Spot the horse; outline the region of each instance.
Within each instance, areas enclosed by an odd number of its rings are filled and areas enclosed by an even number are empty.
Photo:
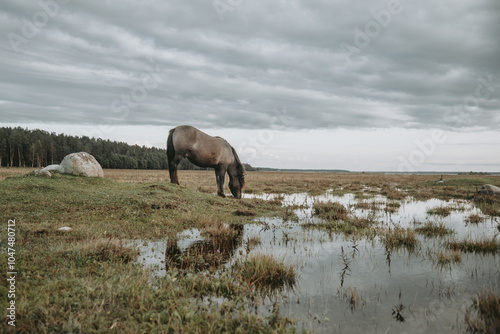
[[[187,158],[191,162],[200,167],[209,167],[215,169],[217,188],[217,194],[222,197],[225,197],[223,187],[226,173],[230,176],[229,187],[233,196],[240,200],[245,183],[244,177],[245,170],[235,150],[227,141],[220,137],[213,137],[191,126],[185,125],[174,127],[169,132],[167,143],[167,153],[170,181],[175,184],[179,185],[179,181],[177,171],[177,166],[183,158]]]

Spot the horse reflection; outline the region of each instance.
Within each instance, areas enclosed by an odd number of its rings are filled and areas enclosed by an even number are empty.
[[[178,246],[178,239],[168,243],[165,255],[166,270],[176,268],[181,270],[198,272],[207,270],[213,272],[217,270],[223,265],[228,262],[233,255],[235,250],[242,244],[243,234],[243,225],[232,224],[227,227],[222,228],[222,233],[215,233],[205,240],[195,242],[186,249],[182,251]]]

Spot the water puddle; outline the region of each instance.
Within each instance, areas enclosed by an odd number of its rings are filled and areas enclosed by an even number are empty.
[[[497,221],[489,218],[478,224],[467,223],[467,218],[472,214],[481,216],[481,211],[468,201],[445,201],[434,199],[423,201],[408,199],[396,203],[381,196],[358,200],[351,194],[336,196],[328,192],[319,196],[304,194],[280,195],[245,195],[269,200],[279,198],[285,207],[291,207],[297,219],[286,221],[281,218],[258,218],[256,223],[238,227],[229,225],[220,228],[230,230],[230,238],[220,238],[221,233],[213,230],[208,236],[196,229],[184,231],[175,242],[160,241],[137,244],[141,254],[139,261],[153,267],[156,275],[166,276],[166,267],[187,268],[202,271],[227,269],[249,254],[268,254],[296,268],[298,274],[295,288],[283,291],[278,299],[281,315],[295,319],[298,331],[304,330],[316,333],[463,333],[465,329],[464,315],[471,302],[470,297],[483,289],[500,288],[500,259],[492,254],[461,253],[460,262],[443,265],[436,261],[436,255],[447,251],[444,241],[454,239],[491,237],[498,232]],[[439,223],[454,231],[453,235],[442,237],[429,237],[418,235],[418,246],[412,250],[404,248],[388,250],[379,235],[370,238],[336,233],[309,227],[324,221],[314,215],[313,204],[322,202],[338,202],[348,209],[351,215],[361,218],[370,216],[380,226],[388,228],[403,227],[415,228],[428,222]],[[268,300],[256,310],[266,317],[272,308],[272,302]],[[450,208],[446,214],[438,215],[430,213],[437,208]]]

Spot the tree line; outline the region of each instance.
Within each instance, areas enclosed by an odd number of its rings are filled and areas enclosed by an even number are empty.
[[[13,128],[3,126],[0,130],[0,167],[44,167],[51,164],[59,164],[67,154],[84,151],[94,156],[103,168],[124,169],[168,169],[166,149],[152,148],[96,138],[90,138],[86,136],[81,137],[52,133],[42,130],[30,130],[19,127]],[[186,159],[182,159],[179,169],[201,169],[191,163]]]

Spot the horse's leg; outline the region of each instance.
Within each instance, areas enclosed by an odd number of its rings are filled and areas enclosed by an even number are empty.
[[[223,166],[219,166],[215,168],[216,179],[217,183],[217,194],[222,197],[224,198],[225,197],[224,193],[224,189],[225,175],[227,171],[226,168],[221,167]]]
[[[182,156],[177,155],[171,160],[173,161],[169,161],[169,172],[171,184],[172,183],[179,185],[178,175],[177,171],[177,167],[181,160],[182,160]]]

